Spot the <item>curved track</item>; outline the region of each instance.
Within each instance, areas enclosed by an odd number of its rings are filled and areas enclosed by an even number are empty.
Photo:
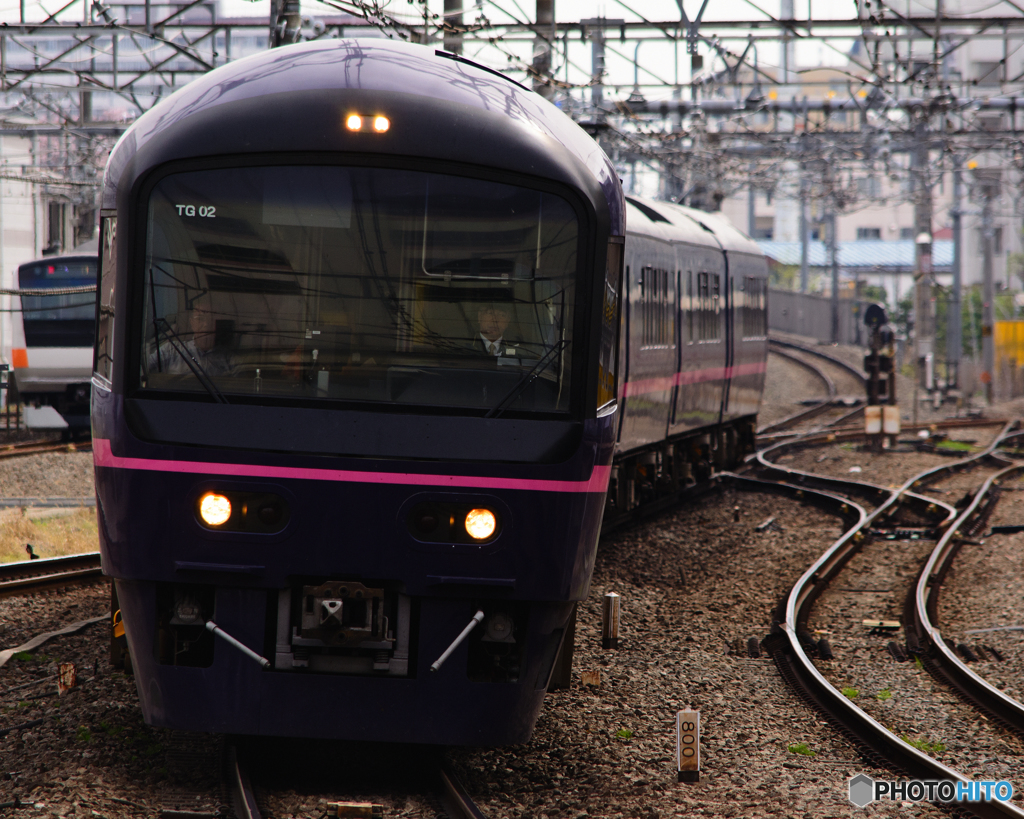
[[[910,491],[955,469],[991,458],[1000,444],[1012,438],[1008,425],[986,450],[968,458],[923,470],[893,490],[860,481],[849,481],[782,467],[769,461],[768,454],[793,444],[779,444],[757,454],[759,464],[768,471],[783,475],[783,479],[768,482],[745,476],[724,475],[739,487],[785,492],[833,511],[850,524],[842,536],[803,574],[782,603],[771,633],[764,641],[781,672],[803,698],[826,715],[827,719],[851,737],[871,759],[920,779],[945,779],[967,782],[970,778],[909,745],[843,695],[819,672],[809,655],[805,628],[812,603],[863,544],[872,524],[893,515],[901,503],[914,504],[916,513],[928,515],[937,531],[944,531],[936,551],[923,570],[915,591],[920,604],[916,629],[918,651],[934,650],[927,656],[934,666],[953,670],[941,672],[945,679],[966,673],[976,678],[972,685],[992,698],[994,689],[963,666],[946,646],[927,616],[930,585],[935,585],[943,554],[948,555],[957,532],[977,514],[986,494],[999,478],[1024,467],[1011,465],[991,476],[966,510],[959,514],[948,505]],[[1009,816],[1024,817],[1024,811],[1007,802],[970,803],[969,811],[980,817]],[[875,503],[872,512],[831,490],[864,496]],[[1002,721],[1010,722],[1009,703],[981,706],[998,714]],[[965,804],[956,806],[963,811],[969,807]]]
[[[940,630],[934,620],[942,582],[963,542],[963,538],[984,523],[996,500],[994,492],[1001,481],[1016,473],[1024,472],[1024,465],[1011,464],[991,476],[975,494],[971,502],[941,537],[930,555],[908,597],[906,608],[907,620],[913,627],[907,631],[908,648],[923,659],[925,666],[933,676],[948,685],[966,699],[1018,735],[1024,737],[1024,704],[991,685],[967,666],[943,638]]]
[[[820,403],[786,417],[759,430],[759,435],[775,437],[797,425],[832,410],[839,410],[839,414],[821,426],[835,428],[855,418],[863,412],[863,405],[847,410],[849,398],[862,399],[866,394],[866,377],[863,372],[839,358],[815,348],[772,338],[770,342],[770,352],[784,358],[809,371],[824,384],[828,392],[828,398]],[[837,369],[844,379],[855,379],[853,396],[842,396],[839,392],[835,379],[819,366],[806,358],[812,357],[827,363],[830,368]]]

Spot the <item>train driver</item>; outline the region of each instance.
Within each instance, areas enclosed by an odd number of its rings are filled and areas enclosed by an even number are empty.
[[[231,372],[232,364],[228,352],[216,346],[216,316],[209,295],[205,294],[193,300],[191,308],[185,313],[184,330],[179,326],[178,331],[173,331],[165,323],[159,336],[163,339],[157,348],[150,353],[148,360],[148,371],[175,374],[187,374],[193,372],[188,363],[197,365],[206,376],[220,376]],[[192,362],[186,362],[184,354],[188,355]]]

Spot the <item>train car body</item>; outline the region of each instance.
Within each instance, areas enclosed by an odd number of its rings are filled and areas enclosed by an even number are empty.
[[[89,292],[52,295],[28,295],[14,297],[12,359],[13,378],[19,398],[27,404],[54,407],[73,431],[90,429],[90,388],[95,330],[95,294]],[[96,286],[98,259],[96,253],[75,253],[48,257],[18,266],[17,288],[27,290],[60,290]]]
[[[620,399],[615,463],[609,503],[620,514],[658,496],[673,495],[711,474],[714,469],[732,466],[753,444],[754,426],[763,388],[767,354],[767,262],[756,244],[729,224],[723,217],[664,202],[627,197],[627,230],[623,293],[623,324],[620,339]]]
[[[341,40],[280,48],[213,70],[141,117],[115,146],[106,171],[102,208],[98,319],[93,379],[93,440],[103,569],[113,577],[145,718],[151,724],[188,730],[435,743],[498,744],[526,741],[532,731],[576,602],[587,595],[617,432],[617,352],[625,205],[614,169],[594,142],[555,107],[500,75],[433,49],[385,41]],[[267,669],[207,630],[211,622],[270,663]],[[431,669],[479,611],[482,621],[436,670]]]

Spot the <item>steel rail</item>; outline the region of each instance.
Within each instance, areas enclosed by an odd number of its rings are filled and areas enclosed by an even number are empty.
[[[871,513],[864,515],[806,570],[788,594],[781,607],[781,616],[764,642],[784,677],[806,698],[880,762],[894,764],[911,775],[922,778],[970,781],[965,775],[923,753],[902,740],[843,695],[819,672],[801,644],[799,634],[808,620],[810,605],[845,564],[860,548],[866,528],[895,507],[900,498],[908,496],[913,486],[952,468],[955,464],[945,464],[925,470],[908,479]],[[962,810],[969,810],[983,819],[999,816],[1024,817],[1024,810],[999,801],[957,806]],[[963,461],[978,461],[991,455],[1004,440],[1010,437],[1009,423],[986,450]],[[802,498],[822,492],[800,488]],[[955,514],[940,523],[940,527],[958,518]]]
[[[232,806],[236,819],[262,819],[253,791],[247,769],[242,763],[236,746],[232,744],[226,750],[226,771]]]
[[[36,441],[30,441],[0,446],[0,459],[27,455],[40,454],[52,452],[72,452],[89,451],[92,447],[92,442],[69,443],[65,442],[43,443]]]
[[[834,405],[837,391],[834,381],[822,370],[814,364],[783,350],[772,350],[774,354],[786,359],[809,371],[824,383],[828,395],[818,403],[783,418],[758,430],[758,435],[771,432],[784,430],[802,421],[807,420],[825,412]]]
[[[994,426],[1005,426],[1007,419],[1003,418],[966,418],[962,419],[948,419],[924,423],[902,425],[901,433],[907,433],[933,429],[955,429]],[[864,436],[864,431],[862,427],[852,426],[833,426],[828,430],[821,433],[833,435],[835,440],[849,440]],[[786,438],[790,439],[800,433],[777,433],[758,436],[764,439],[773,441]]]
[[[775,345],[791,349],[795,349],[828,361],[859,380],[863,385],[867,380],[867,375],[860,369],[838,357],[820,350],[793,342],[786,341],[775,338],[770,338],[769,345]]]
[[[458,778],[449,762],[445,760],[439,767],[438,772],[440,783],[439,799],[450,819],[487,819],[477,807],[461,782]]]
[[[824,442],[820,437],[809,442],[805,440],[780,442],[755,453],[755,460],[766,471],[779,473],[797,480],[802,485],[815,485],[826,488],[850,491],[881,503],[875,513],[886,507],[885,518],[896,512],[895,507],[904,497],[918,508],[923,507],[923,514],[932,515],[938,509],[944,509],[947,515],[938,527],[947,526],[956,518],[956,511],[953,506],[944,502],[909,490],[920,485],[923,473],[913,477],[907,486],[895,491],[871,482],[832,477],[780,465],[768,460],[768,454],[814,443]],[[951,470],[987,455],[987,451],[927,470],[928,473]],[[864,437],[862,430],[854,437]],[[999,438],[991,444],[994,449]],[[829,436],[825,436],[824,441],[828,442]],[[876,519],[873,512],[872,523]]]
[[[0,597],[9,596],[29,589],[38,590],[91,580],[102,576],[101,562],[99,551],[81,554],[0,564]]]
[[[943,579],[963,543],[958,538],[966,525],[978,514],[987,495],[999,482],[1013,473],[1024,471],[1024,464],[1012,464],[991,476],[976,493],[972,501],[940,539],[922,569],[908,597],[907,608],[913,628],[906,631],[907,649],[921,657],[929,673],[952,688],[974,705],[1019,736],[1024,737],[1024,704],[992,685],[969,668],[947,644],[934,620],[937,610],[937,602]]]

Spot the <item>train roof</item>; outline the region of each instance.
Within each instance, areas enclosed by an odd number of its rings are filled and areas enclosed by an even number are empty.
[[[645,214],[648,223],[656,223],[660,221],[670,224],[680,231],[686,231],[676,240],[707,244],[710,233],[725,252],[739,252],[760,256],[764,254],[757,244],[734,226],[725,216],[719,213],[710,213],[669,202],[631,196],[627,197],[627,202]],[[632,224],[627,223],[628,229],[633,230]],[[701,235],[700,239],[692,238]]]
[[[625,222],[621,188],[613,166],[596,142],[559,109],[535,93],[499,73],[431,47],[380,39],[333,39],[286,46],[234,61],[203,75],[141,116],[123,135],[111,153],[104,179],[103,208],[115,208],[120,195],[148,170],[165,161],[250,153],[331,153],[340,151],[458,161],[575,183],[601,204],[613,235],[623,235]],[[347,132],[342,121],[351,112],[389,116],[392,125],[385,134]]]
[[[717,251],[718,245],[710,232],[703,229],[696,222],[687,219],[669,218],[669,214],[662,212],[661,202],[641,198],[630,195],[626,197],[626,210],[627,232],[631,234],[639,234],[672,242],[682,242],[702,246],[713,246]]]

